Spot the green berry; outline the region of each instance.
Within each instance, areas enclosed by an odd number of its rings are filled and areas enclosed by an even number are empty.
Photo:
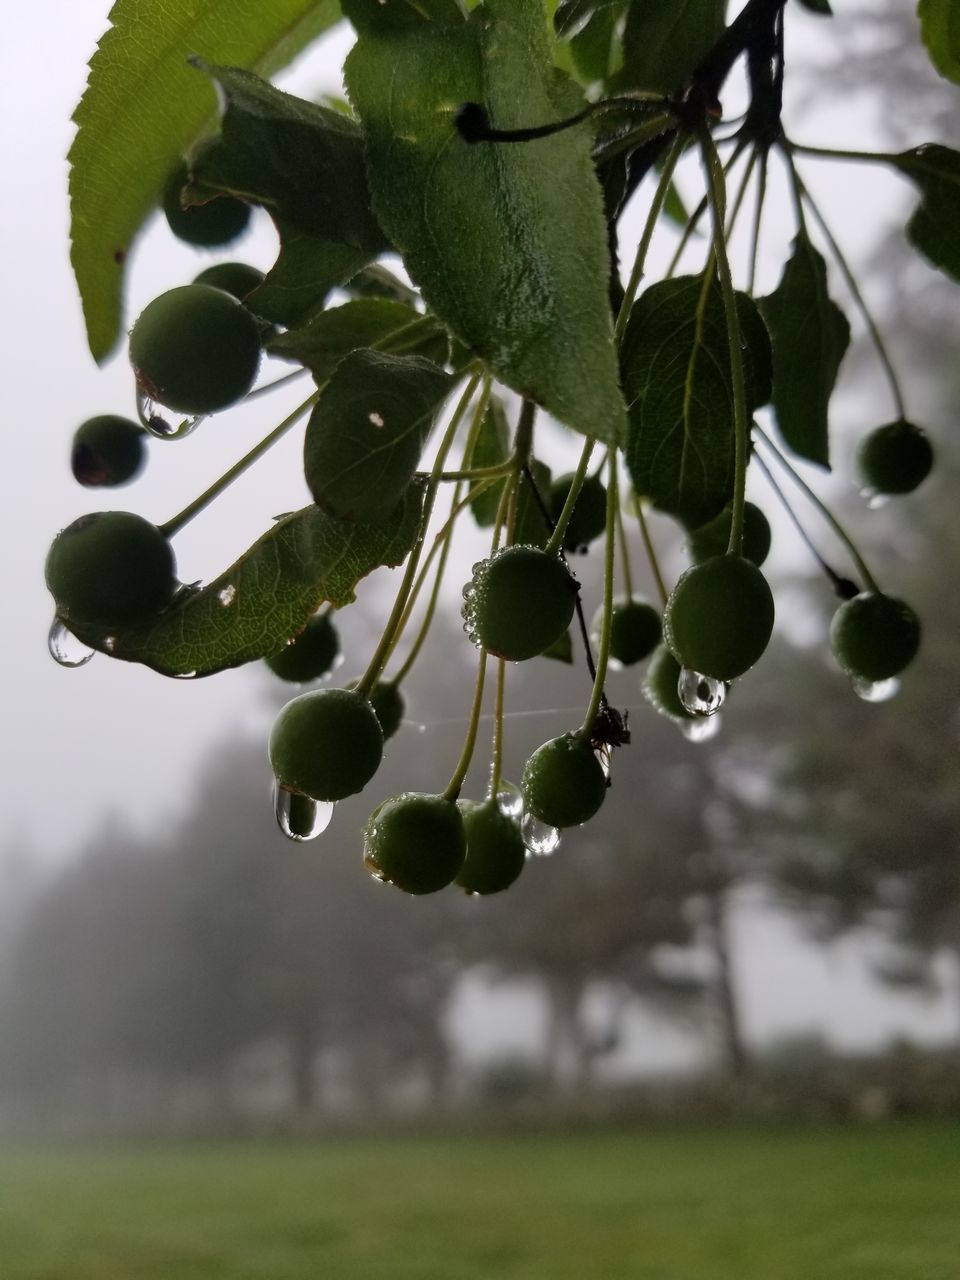
[[[181,202],[181,193],[189,178],[188,165],[182,161],[170,174],[165,185],[162,200],[162,207],[170,229],[179,239],[199,247],[214,247],[224,245],[237,238],[246,228],[250,214],[250,207],[240,200],[226,196],[217,197],[204,204],[184,207]]]
[[[138,423],[117,415],[99,415],[84,421],[74,434],[71,453],[71,466],[75,480],[87,487],[109,487],[121,485],[130,481],[141,471],[146,459],[145,432]]]
[[[619,597],[614,600],[611,621],[610,657],[624,667],[633,665],[647,658],[660,642],[662,631],[661,615],[653,605],[641,599]],[[594,616],[592,630],[597,637],[600,633],[603,611],[601,607]]]
[[[269,758],[278,783],[318,801],[336,801],[361,791],[379,767],[383,750],[383,734],[371,704],[357,692],[345,689],[324,689],[304,693],[287,704],[277,717],[270,735]]]
[[[727,507],[711,520],[688,534],[687,546],[692,560],[699,563],[716,556],[722,555],[727,551],[732,520],[732,509]],[[771,544],[771,531],[769,523],[763,511],[753,503],[746,501],[744,509],[742,555],[759,567],[767,558]]]
[[[302,631],[279,652],[266,658],[266,664],[273,673],[285,681],[304,683],[320,678],[330,672],[340,651],[339,636],[327,612],[310,619]]]
[[[606,523],[607,490],[597,475],[586,478],[580,491],[572,514],[564,534],[563,546],[566,551],[576,551],[584,549],[605,531]],[[575,476],[571,473],[557,478],[551,485],[549,503],[552,519],[556,522],[560,515]]]
[[[691,720],[695,718],[684,706],[679,696],[678,686],[682,667],[666,645],[661,645],[655,651],[648,665],[642,691],[645,698],[660,714],[676,720]]]
[[[196,276],[194,283],[221,289],[240,301],[255,290],[263,282],[264,274],[256,268],[247,264],[238,262],[227,262],[213,265],[205,269]]]
[[[912,492],[928,476],[933,464],[933,451],[926,433],[913,424],[901,419],[876,429],[862,441],[858,453],[858,466],[865,486],[879,494],[896,495]]]
[[[459,806],[463,819],[467,845],[466,858],[456,880],[457,885],[472,894],[487,895],[503,891],[518,878],[525,864],[526,852],[518,822],[502,812],[494,797],[481,802],[460,801]]]
[[[422,895],[436,892],[452,882],[461,870],[466,854],[466,838],[463,819],[456,804],[442,796],[417,793],[403,793],[384,802],[371,815],[364,830],[364,855],[367,866],[378,876],[410,894]]]
[[[921,635],[920,622],[911,608],[902,600],[875,592],[865,592],[842,604],[835,613],[830,626],[830,644],[840,664],[849,676],[871,683],[876,683],[896,676],[910,663],[918,651]]]
[[[175,411],[190,414],[211,413],[235,403],[247,393],[255,380],[260,360],[260,331],[255,317],[226,292],[206,285],[193,284],[172,289],[152,301],[139,316],[130,334],[130,359],[143,394]]]
[[[561,829],[586,823],[599,809],[607,792],[607,777],[590,743],[572,734],[566,734],[546,742],[526,762],[521,781],[525,810],[549,826]]]
[[[578,585],[560,558],[533,547],[513,545],[474,565],[472,579],[464,588],[464,628],[475,642],[492,654],[515,662],[539,655],[558,639],[569,625],[574,613]]]
[[[47,556],[45,570],[46,584],[56,602],[58,616],[68,625],[71,621],[96,627],[121,627],[148,620],[169,604],[176,588],[175,559],[170,543],[160,529],[134,513],[110,511],[81,516],[56,537]]]
[[[687,668],[720,680],[732,680],[745,673],[762,655],[771,637],[775,610],[772,593],[762,573],[752,561],[740,556],[720,555],[689,568],[682,576],[667,601],[663,621],[665,641],[679,662]]]
[[[370,691],[368,697],[380,723],[385,741],[391,738],[399,729],[404,717],[406,706],[404,697],[397,685],[388,681],[377,681]]]

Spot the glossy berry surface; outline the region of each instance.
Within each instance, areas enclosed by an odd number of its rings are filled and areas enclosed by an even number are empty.
[[[270,670],[281,679],[292,682],[305,683],[322,677],[331,671],[340,651],[339,636],[327,612],[310,619],[301,633],[278,653],[264,659]]]
[[[666,645],[660,645],[655,651],[648,665],[642,689],[644,697],[660,714],[676,720],[691,720],[695,718],[684,706],[680,698],[678,688],[682,667]]]
[[[876,429],[863,440],[858,451],[857,462],[864,485],[878,494],[897,495],[912,492],[926,478],[933,466],[933,450],[926,433],[920,428],[904,420],[899,420]]]
[[[136,320],[130,335],[130,359],[144,395],[180,413],[195,414],[211,413],[235,403],[250,390],[258,370],[261,349],[259,327],[255,317],[224,290],[195,284],[172,289],[152,301]]]
[[[192,205],[184,208],[181,202],[181,193],[189,178],[187,163],[181,162],[170,174],[164,187],[162,206],[170,230],[182,241],[200,247],[214,247],[224,245],[236,239],[246,228],[250,215],[250,207],[240,200],[226,196],[219,196],[201,205]]]
[[[687,545],[692,561],[699,563],[716,556],[723,555],[727,550],[732,520],[732,511],[728,506],[711,521],[688,533]],[[746,502],[744,508],[742,555],[759,567],[765,562],[770,550],[772,537],[769,523],[761,508],[750,502]]]
[[[397,685],[388,681],[377,681],[371,689],[368,697],[380,723],[385,741],[398,731],[405,715],[406,705],[403,694]]]
[[[465,860],[456,880],[457,885],[470,894],[487,895],[503,891],[516,881],[525,865],[526,851],[518,822],[501,811],[495,799],[491,798],[482,802],[459,801],[466,837],[467,849]]]
[[[194,283],[221,289],[241,301],[261,284],[264,278],[263,273],[256,268],[247,264],[238,262],[226,262],[210,266],[196,276]]]
[[[146,459],[146,433],[138,423],[118,415],[99,415],[85,421],[74,434],[71,452],[71,467],[75,480],[86,487],[110,487],[124,484],[135,478],[142,469]]]
[[[525,660],[541,653],[557,640],[568,627],[574,613],[577,591],[575,580],[559,558],[533,547],[513,545],[474,565],[472,581],[464,589],[463,623],[474,642],[492,654],[513,661]]]
[[[81,517],[56,536],[47,557],[45,569],[46,584],[56,602],[58,616],[66,623],[75,622],[104,627],[131,625],[149,619],[168,605],[176,589],[175,560],[171,545],[159,528],[132,512],[100,512]]]
[[[589,820],[601,807],[607,791],[607,778],[594,750],[589,743],[571,734],[566,734],[546,742],[526,762],[521,781],[525,809],[543,823],[560,829],[579,825]]]
[[[356,692],[344,689],[324,689],[304,693],[287,704],[276,719],[270,735],[269,758],[278,783],[318,801],[337,801],[361,791],[379,767],[383,750],[383,734],[371,704]]]
[[[606,525],[606,507],[607,495],[606,488],[597,475],[586,478],[580,491],[572,514],[564,534],[563,546],[568,552],[584,549],[604,532]],[[551,486],[549,504],[552,517],[555,523],[560,516],[574,477],[572,473],[559,477]]]
[[[842,604],[834,615],[830,628],[830,646],[847,675],[867,682],[876,683],[896,676],[912,661],[919,648],[922,628],[914,611],[902,600],[875,592],[865,592]]]
[[[374,874],[410,894],[421,895],[435,892],[450,884],[460,872],[466,855],[466,837],[462,815],[457,805],[441,796],[419,793],[403,793],[384,802],[371,815],[364,830],[364,857],[368,867]]]
[[[772,634],[775,610],[772,593],[761,571],[745,557],[721,555],[694,566],[682,575],[667,602],[664,613],[664,639],[678,661],[687,668],[720,680],[732,680],[748,671],[764,652]]]
[[[610,657],[624,667],[631,666],[649,657],[660,642],[662,634],[662,622],[660,613],[651,603],[640,599],[621,597],[614,600],[611,621]],[[602,609],[594,616],[592,627],[594,635],[599,637],[602,624]]]

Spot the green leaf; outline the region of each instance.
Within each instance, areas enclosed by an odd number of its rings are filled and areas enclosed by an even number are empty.
[[[672,94],[682,89],[701,60],[723,33],[725,25],[726,0],[634,0],[628,9],[623,38],[624,68],[617,80],[618,87],[639,89]]]
[[[618,6],[608,5],[596,9],[582,29],[572,36],[570,43],[571,56],[577,72],[588,83],[595,81],[606,81],[620,61],[620,45],[617,32]]]
[[[340,16],[336,0],[272,0],[268,6],[251,5],[245,0],[209,0],[201,7],[166,1],[116,0],[110,13],[111,24],[91,60],[88,84],[73,118],[79,128],[70,150],[71,258],[79,289],[91,352],[99,362],[111,352],[120,334],[123,267],[138,229],[157,204],[168,174],[215,113],[210,87],[187,66],[186,56],[197,51],[209,59],[252,67],[266,75],[278,69]]]
[[[491,396],[469,462],[470,467],[479,469],[494,466],[506,461],[510,453],[511,432],[504,405],[499,397]],[[504,482],[498,482],[472,500],[470,508],[479,527],[492,527],[495,522],[501,499]]]
[[[354,300],[322,312],[303,327],[274,336],[264,346],[271,355],[295,361],[310,369],[315,379],[320,383],[329,377],[345,355],[357,349],[385,345],[392,334],[412,324],[418,325],[404,350],[442,363],[447,358],[448,336],[440,326],[404,304],[376,298]]]
[[[918,7],[922,39],[927,48],[932,62],[941,75],[955,82],[960,82],[960,6],[956,0],[919,0]]]
[[[398,356],[371,350],[356,350],[341,360],[314,408],[307,427],[304,446],[304,468],[308,485],[317,504],[345,519],[380,523],[389,518],[415,474],[426,438],[455,380],[433,363],[415,356]]]
[[[850,328],[844,314],[829,297],[826,264],[805,233],[799,233],[777,289],[758,303],[771,335],[773,355],[773,406],[781,436],[794,454],[829,469],[829,404],[839,367],[850,340]]]
[[[830,0],[800,0],[800,4],[809,11],[816,14],[824,16],[832,16],[832,10]]]
[[[463,24],[422,23],[397,30],[363,30],[346,64],[347,90],[364,124],[375,213],[431,308],[457,337],[486,360],[501,380],[579,431],[616,443],[624,437],[625,411],[618,383],[607,289],[609,262],[601,197],[590,156],[589,127],[519,146],[465,143],[455,130],[454,113],[464,102],[482,102],[498,128],[534,124],[564,116],[582,105],[581,93],[551,65],[546,14],[541,1],[486,0]]]
[[[448,24],[462,22],[463,14],[456,0],[344,0],[343,7],[344,14],[358,30],[379,31],[395,31],[417,26],[426,21]]]
[[[122,660],[138,662],[169,676],[206,676],[274,653],[302,630],[308,618],[326,601],[339,608],[353,602],[356,583],[381,565],[397,566],[405,559],[416,538],[422,517],[423,487],[416,482],[387,523],[373,526],[342,521],[313,505],[281,519],[228,570],[199,591],[184,594],[154,621],[122,632],[70,626],[84,643]]]
[[[960,276],[960,153],[939,144],[925,144],[890,158],[891,163],[915,182],[921,191],[921,202],[905,228],[909,239],[936,267],[959,281]]]
[[[692,526],[702,524],[718,513],[733,495],[735,435],[732,379],[722,292],[714,276],[705,287],[704,276],[674,278],[651,286],[635,302],[623,341],[623,376],[631,421],[625,457],[636,494]],[[755,305],[745,294],[737,294],[737,313],[741,329],[747,409],[752,412],[770,398],[771,358],[768,334]]]
[[[296,327],[304,324],[323,309],[330,291],[349,280],[375,256],[368,250],[320,239],[277,220],[276,224],[280,239],[280,253],[275,263],[255,293],[257,314],[270,321],[287,327]]]
[[[389,269],[378,263],[374,263],[360,271],[343,286],[346,292],[357,297],[381,298],[414,306],[419,300],[417,293],[394,275]]]

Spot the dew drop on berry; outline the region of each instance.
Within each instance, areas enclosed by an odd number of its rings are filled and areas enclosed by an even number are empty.
[[[707,742],[713,739],[719,734],[722,723],[722,718],[718,713],[707,717],[702,716],[695,719],[679,721],[678,726],[683,736],[690,742],[694,744],[699,744]]]
[[[371,877],[377,882],[383,884],[389,884],[389,881],[376,861],[370,853],[365,853],[364,858],[364,866]]]
[[[165,441],[182,439],[189,435],[197,428],[207,415],[199,415],[184,419],[176,423],[169,421],[151,398],[138,393],[137,400],[137,409],[138,417],[144,429],[153,437]]]
[[[895,676],[887,679],[875,682],[856,677],[852,678],[851,683],[854,691],[859,698],[868,703],[880,703],[888,701],[897,696],[901,688],[901,680]]]
[[[506,817],[519,819],[523,809],[523,797],[520,788],[508,780],[500,779],[497,791],[497,805],[501,813]]]
[[[65,625],[60,619],[55,617],[48,633],[48,647],[51,657],[60,665],[66,668],[75,668],[85,665],[94,656],[95,650],[81,642]]]
[[[726,687],[724,682],[683,666],[679,676],[677,689],[680,700],[684,707],[691,715],[699,717],[709,717],[715,715],[723,705],[726,695]]]
[[[529,854],[535,856],[548,856],[554,853],[560,845],[560,831],[555,827],[550,826],[538,819],[532,813],[526,812],[521,818],[520,825],[523,842]]]
[[[318,802],[290,788],[274,783],[274,803],[276,819],[282,833],[290,840],[300,842],[312,840],[324,832],[330,824],[335,806],[333,802]]]
[[[890,499],[890,495],[881,493],[869,486],[860,489],[860,496],[865,500],[867,507],[871,510],[878,510],[886,506]]]

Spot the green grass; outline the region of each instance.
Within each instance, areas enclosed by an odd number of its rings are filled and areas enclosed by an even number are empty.
[[[341,1140],[299,1145],[140,1146],[135,1148],[8,1151],[0,1156],[0,1279],[13,1280],[615,1280],[956,1280],[960,1275],[960,1132],[953,1126],[874,1129],[685,1131],[552,1137]]]

